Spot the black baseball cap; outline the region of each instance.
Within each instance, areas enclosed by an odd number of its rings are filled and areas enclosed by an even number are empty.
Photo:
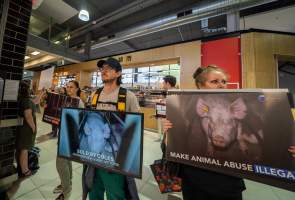
[[[120,63],[117,59],[113,58],[109,57],[111,58],[109,58],[105,60],[100,60],[97,62],[97,66],[98,68],[102,68],[104,64],[107,64],[108,65],[117,71],[122,71],[122,67]]]

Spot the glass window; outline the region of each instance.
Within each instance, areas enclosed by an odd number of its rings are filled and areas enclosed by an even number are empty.
[[[132,78],[133,69],[123,69],[122,72],[122,82],[125,83],[130,84],[131,82],[131,85],[133,81]]]
[[[133,68],[128,68],[130,69],[123,69],[122,72],[122,86],[128,88],[132,87],[133,83]]]
[[[137,68],[137,72],[140,73],[145,73],[149,72],[149,67],[139,67],[141,68]]]
[[[141,86],[145,87],[149,85],[149,67],[139,67],[141,68],[136,68],[134,69],[133,78],[134,81],[133,86]]]
[[[132,74],[133,70],[133,68],[128,68],[130,69],[123,69],[122,71],[122,75],[127,74]]]
[[[178,64],[171,64],[170,66],[170,70],[180,70],[180,65]]]
[[[173,64],[169,65],[161,65],[146,67],[131,68],[125,69],[122,70],[122,86],[128,88],[141,86],[140,87],[147,87],[155,89],[160,89],[163,79],[163,77],[167,75],[171,75],[175,76],[177,80],[177,84],[179,84],[180,69],[180,65],[178,64]],[[92,76],[92,87],[98,87],[102,86],[102,82],[100,73],[98,72],[94,72]]]
[[[74,75],[70,75],[72,76],[59,76],[58,78],[58,82],[57,86],[60,87],[65,87],[68,82],[76,79],[76,76]]]
[[[134,83],[140,83],[147,84],[149,81],[149,74],[148,73],[144,73],[142,74],[138,74],[137,78],[137,82]]]
[[[161,65],[159,66],[152,66],[150,67],[150,71],[157,72],[169,71],[169,65]]]
[[[91,85],[93,87],[101,87],[102,86],[101,73],[99,72],[95,72],[92,74],[92,78]]]

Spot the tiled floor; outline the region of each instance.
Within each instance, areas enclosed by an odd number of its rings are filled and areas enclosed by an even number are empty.
[[[40,170],[33,176],[20,182],[21,181],[16,182],[10,189],[8,193],[10,199],[25,200],[50,200],[55,199],[57,195],[52,194],[52,189],[59,184],[58,175],[56,171],[55,163],[57,144],[57,139],[46,139],[36,145],[41,149],[40,162]],[[145,131],[144,142],[143,176],[142,180],[136,180],[137,185],[140,197],[141,200],[156,200],[177,199],[181,199],[181,194],[176,194],[173,196],[161,195],[158,190],[157,185],[152,176],[149,166],[156,159],[161,157],[160,143],[156,142],[157,136],[150,132]],[[251,181],[246,180],[246,185],[247,189],[243,194],[244,200],[295,200],[295,193]],[[81,200],[81,165],[77,163],[73,163],[73,189],[72,191],[71,200]],[[41,122],[41,116],[38,114],[38,137],[43,139],[46,138],[46,133],[50,132],[51,126],[45,123]]]

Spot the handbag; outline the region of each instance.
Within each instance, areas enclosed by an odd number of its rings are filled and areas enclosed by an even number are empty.
[[[37,147],[32,147],[28,152],[28,166],[32,173],[33,174],[35,174],[38,170],[40,167],[39,168],[39,163],[40,149]]]
[[[156,160],[155,159],[154,164],[150,165],[153,175],[155,179],[158,184],[159,189],[161,193],[180,192],[182,189],[182,182],[181,178],[178,177],[179,165],[175,163],[167,161],[166,159],[162,158],[163,159]]]

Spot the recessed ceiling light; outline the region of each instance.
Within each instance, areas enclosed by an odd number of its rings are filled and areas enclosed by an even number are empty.
[[[89,12],[86,10],[82,10],[80,11],[78,16],[80,20],[85,21],[89,21]]]
[[[69,35],[65,37],[65,40],[68,40],[72,37]]]
[[[29,56],[25,56],[25,60],[29,59],[30,57]]]
[[[35,55],[37,55],[41,53],[37,51],[36,51],[35,51],[30,54]]]

